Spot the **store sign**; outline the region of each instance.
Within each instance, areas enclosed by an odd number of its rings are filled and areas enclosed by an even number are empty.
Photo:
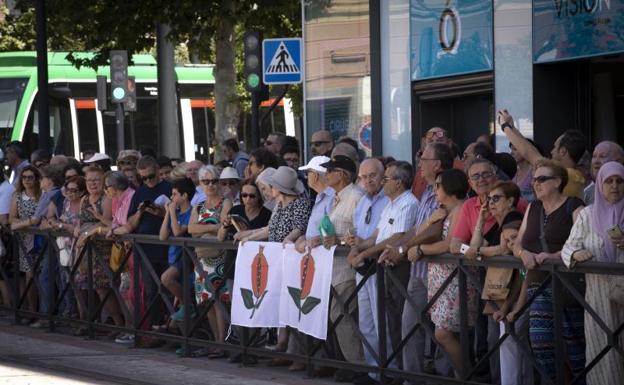
[[[534,0],[533,15],[533,53],[534,61],[538,63],[608,54],[624,51],[624,0]]]
[[[493,66],[492,55],[492,2],[488,0],[411,0],[410,9],[411,44],[411,80],[418,80],[492,70]]]

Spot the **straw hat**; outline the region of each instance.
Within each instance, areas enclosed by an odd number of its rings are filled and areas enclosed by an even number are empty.
[[[286,166],[280,166],[270,178],[269,183],[272,187],[285,194],[297,196],[304,192],[304,187],[301,181],[298,179],[297,172],[291,168]]]

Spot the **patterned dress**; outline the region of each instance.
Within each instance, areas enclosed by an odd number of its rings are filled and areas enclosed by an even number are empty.
[[[217,298],[222,302],[230,302],[230,291],[225,282],[224,276],[225,272],[225,256],[223,252],[219,252],[215,256],[215,250],[210,248],[195,247],[195,250],[202,268],[207,275],[204,279],[196,270],[195,277],[195,293],[197,303],[201,303],[211,299]],[[223,207],[223,201],[219,201],[215,207],[211,208],[206,206],[207,201],[201,203],[197,206],[198,214],[197,224],[216,224],[220,223],[220,218]]]
[[[18,241],[19,261],[20,272],[33,272],[36,262],[34,254],[29,253],[34,247],[34,235],[27,234],[15,233]],[[38,204],[38,200],[27,195],[25,191],[17,192],[15,194],[17,205],[17,216],[19,220],[24,220],[33,216],[34,215]]]
[[[111,281],[108,274],[109,270],[109,261],[111,253],[112,243],[111,241],[91,239],[93,264],[92,263],[93,275],[93,288],[98,289],[107,288],[111,286]],[[100,222],[92,213],[89,209],[91,205],[87,196],[82,200],[79,214],[80,226],[80,232],[82,233],[92,228]],[[89,255],[85,253],[83,258],[80,263],[79,271],[76,275],[76,281],[81,288],[88,289],[87,273],[88,269],[88,259]],[[102,213],[102,203],[105,195],[101,195],[95,203],[97,210]],[[81,250],[74,248],[75,252],[79,253]],[[80,254],[76,254],[76,258]]]
[[[430,313],[432,321],[437,328],[455,332],[460,332],[460,299],[458,278],[456,275],[430,309]],[[428,295],[430,301],[446,280],[453,272],[457,266],[450,264],[428,263]],[[468,325],[472,326],[476,323],[478,303],[478,288],[475,284],[476,274],[476,270],[472,267],[467,271],[471,272],[472,278],[466,275],[467,290],[466,299],[467,297],[468,321]],[[443,225],[442,239],[446,239],[448,235],[451,220],[447,218]]]

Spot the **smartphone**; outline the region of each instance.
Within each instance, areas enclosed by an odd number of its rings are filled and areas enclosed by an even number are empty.
[[[150,200],[146,200],[142,202],[143,206],[147,208],[153,208],[155,207],[153,202]]]
[[[608,235],[612,238],[621,238],[624,234],[618,224],[615,224],[615,225],[611,227],[608,229],[607,230]]]
[[[467,252],[470,247],[470,246],[466,244],[462,244],[460,247],[460,252],[463,256]]]
[[[247,220],[243,217],[241,215],[235,214],[230,214],[230,219],[232,222],[237,231],[241,231],[245,230],[249,228],[249,224]]]

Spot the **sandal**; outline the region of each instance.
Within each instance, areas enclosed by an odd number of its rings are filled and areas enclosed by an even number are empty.
[[[226,358],[227,356],[226,352],[220,349],[214,349],[208,354],[208,358],[211,359]]]

